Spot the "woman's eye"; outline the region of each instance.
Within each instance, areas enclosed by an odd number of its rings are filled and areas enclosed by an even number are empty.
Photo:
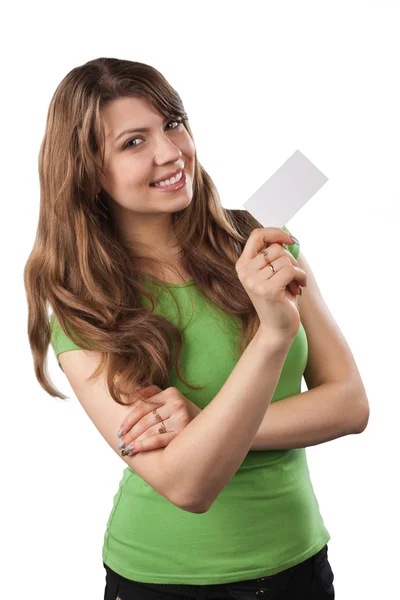
[[[136,137],[128,140],[123,149],[123,150],[127,149],[134,148],[138,147],[140,144],[135,144],[131,146],[129,146],[130,142],[134,142],[135,140],[139,140],[142,138]],[[178,125],[172,129],[177,129],[182,122],[182,120],[180,117],[179,119],[175,119],[170,121],[167,123],[167,128],[170,123],[177,123]]]

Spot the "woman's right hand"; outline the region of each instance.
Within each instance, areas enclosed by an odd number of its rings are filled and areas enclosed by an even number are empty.
[[[290,287],[290,282],[294,281],[301,286],[307,286],[307,275],[304,270],[300,269],[296,260],[281,244],[293,244],[292,238],[283,230],[275,227],[253,229],[235,266],[239,279],[251,300],[256,310],[260,320],[260,327],[270,332],[274,332],[284,338],[294,338],[300,326],[300,316],[297,304],[298,293],[294,294],[289,290],[295,287],[293,283]],[[269,245],[266,251],[268,263],[260,252],[267,245]],[[277,273],[274,273],[268,264],[272,264]]]

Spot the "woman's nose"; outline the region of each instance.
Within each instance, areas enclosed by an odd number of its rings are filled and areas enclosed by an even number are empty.
[[[182,152],[179,147],[166,136],[161,135],[157,140],[155,144],[155,152],[156,158],[163,162],[174,162],[182,156]]]

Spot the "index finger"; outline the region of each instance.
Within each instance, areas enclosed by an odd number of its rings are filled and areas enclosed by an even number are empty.
[[[244,247],[243,251],[236,264],[242,265],[245,264],[257,256],[257,255],[263,248],[266,244],[279,243],[293,244],[293,241],[290,235],[286,233],[283,229],[275,227],[267,227],[265,228],[257,228],[252,231]]]

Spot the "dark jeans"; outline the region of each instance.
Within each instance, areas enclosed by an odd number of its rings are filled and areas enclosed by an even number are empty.
[[[333,583],[334,575],[328,560],[328,545],[325,545],[318,553],[299,564],[271,576],[231,583],[209,585],[159,584],[136,582],[118,575],[103,562],[106,572],[106,584],[104,600],[185,600],[189,599],[202,600],[251,600],[255,599],[274,600],[334,600],[335,594]]]

